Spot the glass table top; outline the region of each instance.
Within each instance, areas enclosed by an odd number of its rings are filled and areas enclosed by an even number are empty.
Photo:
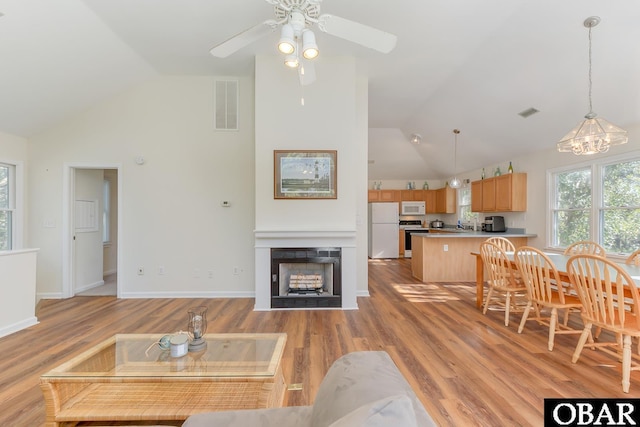
[[[205,334],[206,348],[198,352],[189,352],[181,357],[172,357],[169,349],[163,350],[158,343],[165,334],[118,334],[80,354],[43,375],[46,378],[56,378],[103,377],[108,378],[129,377],[210,377],[214,378],[227,377],[257,377],[272,376],[276,373],[286,342],[286,334],[280,333],[265,334]]]

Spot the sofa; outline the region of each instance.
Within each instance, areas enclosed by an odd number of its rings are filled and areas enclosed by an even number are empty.
[[[251,426],[273,427],[298,427],[302,426],[323,427],[337,427],[368,426],[377,427],[398,426],[409,427],[436,426],[410,386],[388,354],[382,351],[362,351],[347,354],[335,361],[322,381],[319,388],[313,405],[264,409],[211,412],[192,415],[184,422],[183,427]]]

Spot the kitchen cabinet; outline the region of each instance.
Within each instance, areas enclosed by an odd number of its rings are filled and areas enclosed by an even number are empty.
[[[400,190],[401,194],[401,196],[400,200],[403,201],[423,201],[424,199],[424,190]]]
[[[484,180],[476,181],[471,183],[471,212],[483,212],[483,187],[482,187]]]
[[[524,173],[511,173],[472,182],[472,212],[505,212],[526,211],[527,193],[527,175]]]
[[[393,190],[387,189],[385,190],[368,190],[368,202],[400,202],[400,190]]]
[[[446,187],[436,190],[436,213],[456,213],[456,190],[450,187],[446,186]]]
[[[424,190],[424,194],[425,208],[427,214],[432,213],[436,213],[436,191],[438,190]]]
[[[448,187],[435,190],[368,190],[368,202],[390,202],[413,201],[425,201],[426,213],[456,213],[456,190]]]

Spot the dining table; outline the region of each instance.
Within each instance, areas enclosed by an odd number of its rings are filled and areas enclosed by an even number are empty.
[[[476,305],[478,309],[482,308],[484,296],[484,285],[485,281],[484,264],[481,255],[479,251],[470,253],[476,257]],[[567,262],[571,256],[558,253],[548,252],[544,252],[553,263],[558,271],[560,279],[564,282],[570,283],[570,278],[567,269]],[[628,273],[631,278],[635,283],[637,287],[640,287],[640,266],[627,264],[623,261],[615,261],[619,266]],[[514,252],[505,252],[511,263],[511,268],[518,269],[514,257]]]

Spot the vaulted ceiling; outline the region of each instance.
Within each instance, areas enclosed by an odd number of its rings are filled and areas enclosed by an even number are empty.
[[[640,3],[636,0],[348,0],[322,0],[321,13],[329,13],[398,35],[397,47],[386,55],[316,30],[319,51],[317,79],[322,79],[322,58],[347,54],[357,58],[358,70],[369,77],[369,179],[442,178],[453,173],[453,128],[459,128],[457,171],[471,170],[552,146],[588,113],[588,31],[583,25],[584,19],[595,14],[603,20],[593,31],[593,111],[624,128],[640,122]],[[0,117],[0,131],[28,137],[89,106],[156,75],[252,75],[255,54],[276,54],[277,31],[223,59],[210,56],[210,48],[243,30],[273,17],[273,7],[264,0],[0,0]],[[411,145],[408,137],[415,132],[423,136],[421,145]],[[540,111],[527,119],[517,114],[532,107]]]

